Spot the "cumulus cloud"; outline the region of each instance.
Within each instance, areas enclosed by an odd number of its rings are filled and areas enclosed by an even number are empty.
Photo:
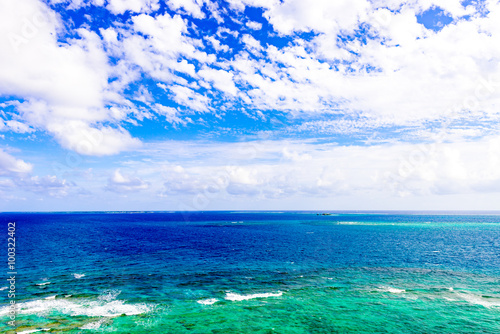
[[[499,11],[496,5],[490,4],[491,11],[487,17],[474,16],[472,20],[459,19],[438,32],[429,30],[417,21],[417,14],[439,3],[423,5],[419,2],[399,3],[393,7],[399,11],[379,9],[365,0],[355,1],[319,2],[313,6],[305,6],[301,1],[287,1],[268,5],[265,16],[278,32],[286,35],[298,31],[312,31],[318,33],[310,42],[296,38],[297,46],[267,50],[270,59],[279,64],[285,64],[276,73],[282,72],[287,80],[278,82],[259,79],[253,74],[242,76],[256,87],[255,95],[264,97],[256,101],[262,108],[289,108],[293,110],[332,111],[341,109],[343,113],[357,111],[399,124],[445,117],[457,117],[462,112],[484,112],[498,116],[495,106],[499,98],[499,81],[491,75],[500,73],[496,61],[491,62],[491,57],[496,51],[497,28],[492,25]],[[447,2],[443,7],[458,17],[470,12],[472,7],[464,8],[456,2]],[[373,32],[372,37],[363,42],[354,32],[363,25]],[[287,91],[295,94],[283,95],[281,104],[276,103],[277,97],[268,92]],[[262,68],[262,63],[257,61],[250,64],[254,73]],[[337,36],[351,36],[347,41],[338,41]],[[329,64],[338,62],[346,64],[334,67]],[[292,97],[301,92],[308,92],[298,95],[307,99]],[[373,15],[378,11],[384,11],[385,15]],[[314,52],[306,52],[301,43]]]
[[[395,125],[405,125],[448,117],[461,119],[471,112],[476,114],[476,119],[485,114],[496,119],[499,115],[496,108],[500,97],[500,86],[498,60],[492,61],[496,53],[498,33],[495,23],[499,10],[496,4],[488,3],[488,15],[479,15],[473,6],[464,7],[458,1],[440,2],[393,2],[389,3],[361,1],[321,1],[310,7],[299,1],[290,0],[279,2],[231,1],[232,7],[241,10],[248,6],[264,8],[264,16],[278,33],[290,36],[291,42],[283,47],[262,44],[253,36],[245,34],[241,39],[247,50],[259,56],[252,57],[242,51],[238,53],[230,63],[233,74],[233,80],[250,88],[239,94],[243,102],[252,108],[263,110],[281,110],[295,113],[335,113],[359,115],[376,119],[380,123],[391,123]],[[418,16],[430,8],[441,8],[456,19],[439,31],[430,30],[418,21]],[[314,32],[314,37],[306,39],[296,36],[296,32]],[[463,15],[472,15],[467,20]]]
[[[168,122],[179,123],[183,112],[216,113],[240,105],[245,109],[306,115],[322,113],[369,117],[379,124],[407,125],[445,118],[486,117],[498,120],[499,114],[496,106],[500,101],[500,70],[497,58],[500,32],[497,24],[500,6],[493,2],[486,3],[487,10],[480,12],[473,4],[465,7],[457,1],[412,1],[372,2],[364,0],[348,1],[317,1],[312,7],[301,1],[229,1],[229,9],[209,1],[168,1],[167,6],[176,13],[157,14],[158,2],[149,0],[113,0],[106,4],[112,15],[131,11],[131,20],[122,23],[117,16],[112,24],[94,31],[83,25],[72,32],[77,38],[67,38],[63,45],[56,41],[68,32],[58,14],[43,2],[30,0],[22,3],[4,3],[2,10],[2,44],[10,46],[1,50],[0,90],[4,93],[24,99],[20,123],[51,132],[64,146],[74,149],[74,140],[60,131],[49,130],[71,121],[81,121],[125,144],[117,146],[111,139],[109,148],[98,150],[95,154],[113,154],[136,146],[138,140],[127,138],[124,130],[113,131],[103,123],[128,121],[135,125],[141,119],[140,107],[129,100],[124,93],[146,76],[162,87],[177,111],[175,117],[167,117]],[[225,27],[220,16],[217,34],[201,37],[203,29],[183,14],[205,21],[208,12],[228,16],[249,28],[236,42],[234,50],[224,43],[225,38],[239,37],[239,32]],[[261,7],[264,19],[274,30],[266,34],[277,33],[287,38],[288,43],[276,44],[251,31],[262,29],[262,24],[255,21],[239,22],[238,17],[245,7]],[[454,20],[437,31],[429,29],[419,22],[419,15],[432,8],[439,8]],[[155,96],[149,95],[149,100],[139,99],[153,111],[169,115]],[[308,37],[300,36],[304,33],[313,33]]]
[[[58,38],[64,31],[64,26],[58,15],[44,3],[34,0],[19,2],[2,2],[0,13],[0,42],[3,46],[0,50],[0,92],[4,95],[17,97],[25,102],[17,104],[20,116],[26,123],[9,124],[17,132],[27,132],[31,127],[49,132],[65,147],[76,150],[83,154],[114,154],[137,145],[138,140],[132,139],[126,131],[112,129],[99,123],[113,121],[112,115],[107,106],[117,98],[110,90],[108,82],[112,72],[100,38],[96,33],[79,27],[75,32],[79,38],[70,39],[65,43],[59,43]],[[104,139],[99,146],[85,152],[78,149],[80,132],[93,129],[101,132]],[[74,123],[81,129],[75,133],[67,129],[74,128]]]
[[[253,30],[258,30],[262,29],[262,24],[258,22],[252,21],[248,21],[246,24],[247,27]]]
[[[211,83],[216,89],[233,96],[237,94],[238,90],[235,85],[233,79],[233,73],[223,70],[219,70],[206,67],[198,71],[198,75],[206,81]]]
[[[351,31],[358,27],[360,20],[364,19],[370,7],[370,3],[365,0],[351,0],[331,1],[325,0],[317,1],[312,5],[306,2],[298,0],[291,0],[281,2],[275,1],[269,2],[268,8],[265,12],[265,16],[278,32],[284,34],[289,34],[295,31],[308,31],[312,30],[320,32],[329,32],[337,34],[342,30]]]
[[[216,58],[196,48],[201,45],[198,39],[189,37],[187,33],[188,27],[187,22],[178,15],[170,16],[169,14],[159,15],[155,17],[144,14],[133,17],[133,28],[135,32],[141,33],[144,37],[124,31],[125,38],[123,47],[126,56],[131,62],[140,66],[142,70],[149,74],[152,77],[166,82],[170,82],[174,79],[173,72],[174,70],[185,73],[189,75],[194,75],[195,67],[186,61],[182,61],[178,58],[182,56],[203,62],[212,61]]]
[[[81,38],[68,45],[58,45],[57,36],[62,25],[58,16],[43,3],[32,0],[20,2],[4,2],[2,6],[10,6],[1,10],[2,19],[0,43],[4,46],[0,54],[2,62],[0,74],[0,88],[3,94],[8,94],[25,98],[42,99],[52,105],[60,107],[77,106],[88,108],[101,106],[109,69],[107,63],[107,58],[100,46],[99,38],[93,33],[83,29],[77,31]]]

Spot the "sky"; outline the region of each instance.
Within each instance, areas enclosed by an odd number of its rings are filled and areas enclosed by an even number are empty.
[[[297,0],[1,0],[0,11],[0,211],[301,210],[500,210],[500,5],[499,1]]]

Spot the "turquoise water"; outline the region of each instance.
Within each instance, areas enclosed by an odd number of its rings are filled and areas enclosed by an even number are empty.
[[[228,212],[197,212],[192,214],[170,213],[114,213],[0,214],[3,229],[7,234],[7,222],[16,221],[16,301],[18,305],[15,329],[8,325],[8,286],[0,284],[0,332],[81,333],[101,332],[130,333],[500,333],[500,215],[445,215],[377,213],[369,214],[337,213],[326,216],[308,212],[256,213]]]

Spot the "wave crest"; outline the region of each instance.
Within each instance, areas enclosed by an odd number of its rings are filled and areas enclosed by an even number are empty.
[[[279,291],[275,293],[261,293],[245,295],[242,295],[230,292],[227,292],[225,298],[226,300],[235,301],[240,301],[253,299],[258,298],[279,297],[283,295],[283,292]]]
[[[117,300],[116,298],[120,292],[113,290],[105,293],[97,298],[97,300],[93,300],[86,298],[69,298],[59,299],[55,298],[47,299],[48,298],[24,302],[18,304],[18,314],[35,314],[41,316],[54,312],[75,316],[102,317],[114,317],[122,315],[136,315],[146,313],[152,310],[151,306],[143,303],[139,304],[128,304],[123,300]],[[9,310],[8,306],[0,308],[0,316],[4,316],[8,314]]]

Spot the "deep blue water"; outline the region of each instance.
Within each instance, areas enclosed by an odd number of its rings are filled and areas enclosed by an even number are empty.
[[[464,327],[493,333],[500,328],[496,320],[500,320],[500,215],[450,215],[375,213],[340,213],[324,216],[309,212],[195,212],[188,213],[0,213],[1,228],[7,236],[7,222],[16,222],[16,299],[20,306],[17,322],[19,330],[49,329],[76,333],[86,329],[129,333],[156,332],[230,332],[229,318],[239,322],[238,311],[260,320],[234,332],[265,332],[272,325],[275,331],[285,333],[336,332],[415,332],[427,325],[430,332],[444,326],[441,332],[467,332]],[[280,325],[279,321],[306,311],[317,315],[326,304],[332,311],[315,325],[306,314],[300,321]],[[437,320],[429,321],[437,310],[450,319],[458,313],[462,317],[448,328]],[[345,309],[358,315],[345,319],[337,311]],[[1,290],[0,304],[8,305],[7,290]],[[482,318],[481,325],[474,324],[474,317]],[[417,315],[425,311],[431,312],[421,319]],[[382,322],[373,328],[367,325],[371,322]],[[414,314],[418,317],[412,323],[407,319]],[[390,327],[402,320],[402,327]],[[361,313],[366,320],[355,320]]]

